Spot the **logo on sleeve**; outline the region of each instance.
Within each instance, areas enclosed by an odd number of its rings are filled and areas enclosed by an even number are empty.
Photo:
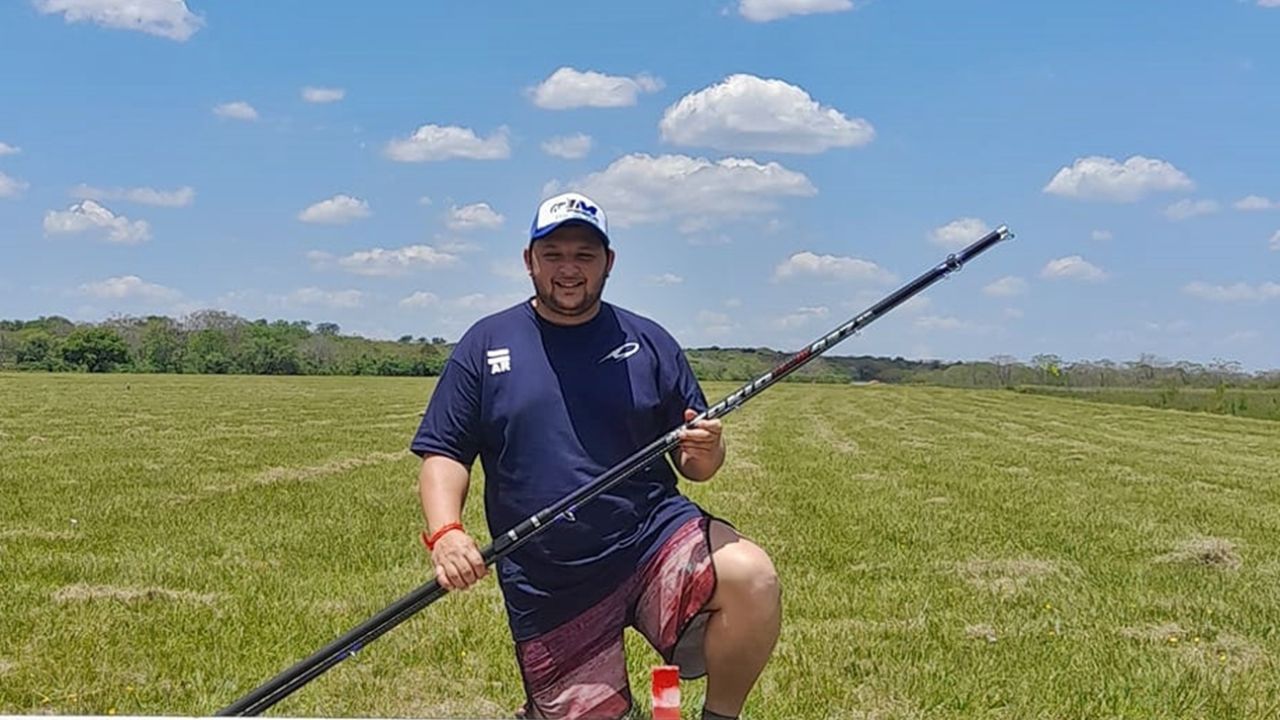
[[[486,361],[489,366],[491,375],[509,372],[511,369],[511,358],[509,348],[500,348],[486,351]]]
[[[635,342],[626,342],[600,359],[600,363],[610,360],[617,362],[623,361],[637,353],[641,346]]]

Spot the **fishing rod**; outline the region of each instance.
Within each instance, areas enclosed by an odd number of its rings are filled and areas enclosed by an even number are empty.
[[[660,459],[679,444],[681,431],[700,421],[721,418],[866,326],[964,265],[999,242],[1014,237],[1006,226],[1000,226],[897,290],[863,312],[794,354],[774,368],[741,387],[691,420],[671,430],[623,460],[592,481],[538,512],[497,537],[480,552],[486,566],[492,565],[562,518],[571,517],[575,510]],[[340,662],[351,656],[411,616],[447,594],[437,579],[433,578],[358,626],[216,713],[220,716],[247,716],[260,714]]]

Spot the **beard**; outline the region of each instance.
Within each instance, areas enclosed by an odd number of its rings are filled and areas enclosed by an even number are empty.
[[[594,310],[600,301],[606,278],[602,278],[599,287],[593,290],[588,283],[584,282],[581,286],[581,295],[571,300],[566,300],[556,297],[557,289],[554,282],[549,282],[545,288],[540,283],[534,283],[536,297],[539,304],[557,314],[567,317],[575,317],[584,315]]]

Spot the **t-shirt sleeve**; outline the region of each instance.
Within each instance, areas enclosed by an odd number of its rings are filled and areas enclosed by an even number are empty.
[[[451,357],[446,363],[411,444],[411,450],[420,457],[430,454],[444,455],[470,467],[480,449],[480,389],[479,374],[463,359]]]
[[[664,361],[661,366],[664,377],[663,387],[669,389],[664,404],[664,413],[668,418],[669,427],[684,422],[683,412],[687,407],[699,413],[707,409],[708,405],[706,398],[683,351],[673,337],[666,336]]]

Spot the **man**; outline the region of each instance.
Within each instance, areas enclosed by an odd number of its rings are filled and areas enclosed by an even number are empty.
[[[487,574],[477,544],[460,522],[473,460],[479,454],[485,474],[485,511],[490,536],[496,536],[593,479],[641,447],[705,409],[707,403],[677,342],[656,323],[600,300],[614,257],[604,210],[582,194],[566,193],[544,201],[536,211],[524,260],[536,293],[532,299],[478,321],[464,334],[446,364],[411,446],[422,458],[420,493],[428,530],[423,532],[440,583],[451,591],[468,589]],[[498,562],[497,568],[526,694],[525,712],[529,717],[618,718],[630,711],[631,697],[623,652],[623,630],[633,625],[685,678],[708,676],[703,718],[736,718],[776,643],[780,624],[780,593],[776,573],[766,553],[679,493],[673,467],[662,460],[580,508]],[[679,474],[692,482],[710,479],[725,460],[720,420],[703,421],[686,430],[670,458]]]

